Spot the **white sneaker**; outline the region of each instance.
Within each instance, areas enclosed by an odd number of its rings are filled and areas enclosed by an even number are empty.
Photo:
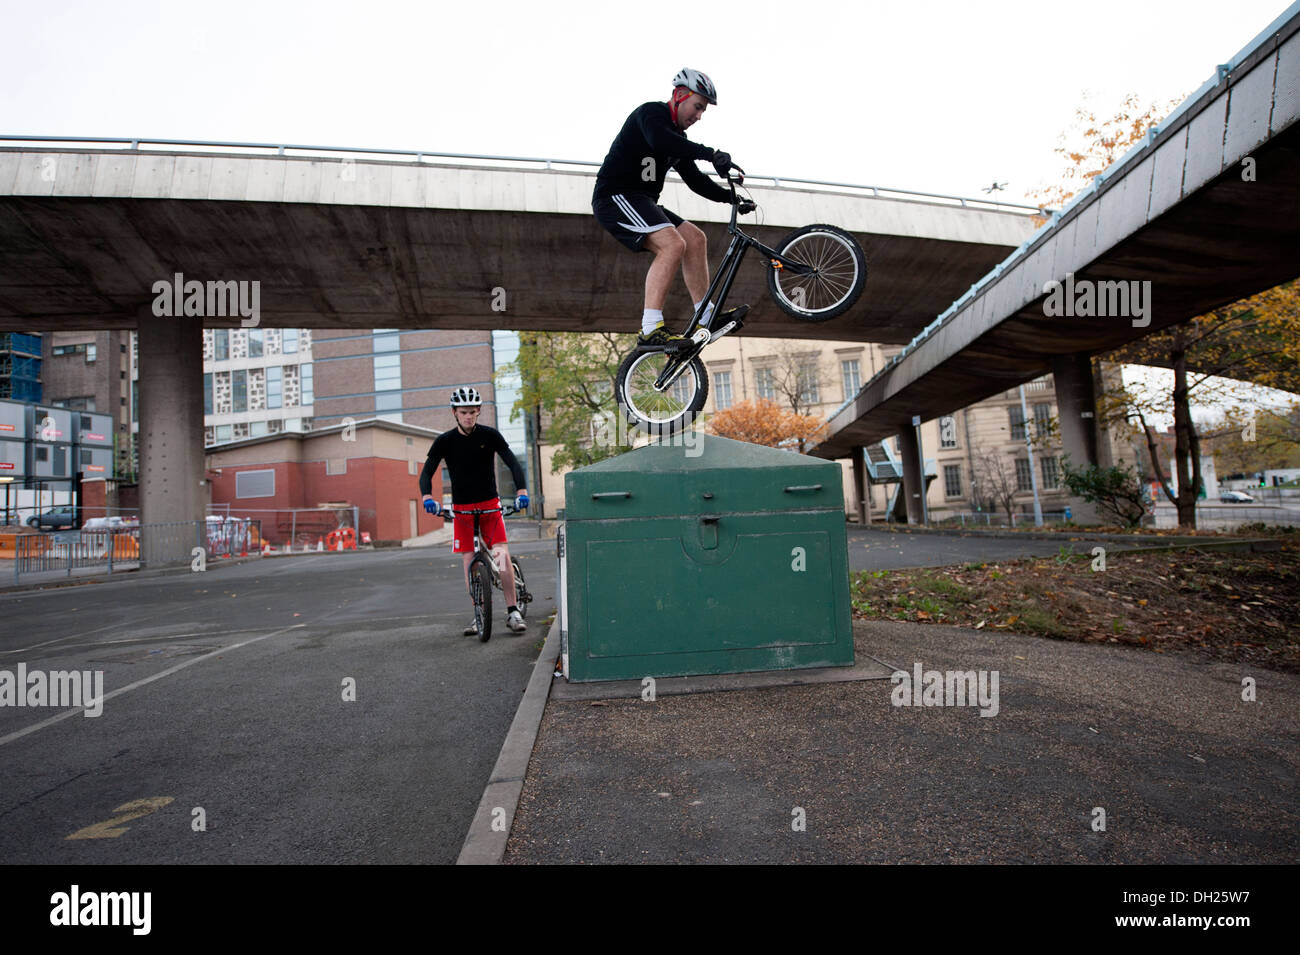
[[[475,620],[471,620],[468,626],[463,630],[463,635],[469,636],[478,635],[479,632],[477,624]]]
[[[515,632],[520,632],[526,630],[526,624],[521,614],[517,610],[509,613],[506,623],[509,629]]]

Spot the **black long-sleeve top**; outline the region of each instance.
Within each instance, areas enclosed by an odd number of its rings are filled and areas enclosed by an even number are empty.
[[[526,488],[526,480],[522,467],[499,431],[479,423],[468,436],[456,428],[441,434],[434,440],[419,478],[419,487],[422,495],[430,495],[432,487],[432,479],[442,461],[446,461],[452,481],[452,498],[454,504],[470,504],[489,500],[498,496],[494,462],[494,456],[499,454],[510,470],[518,489]]]
[[[617,194],[639,193],[648,195],[658,201],[669,169],[674,167],[692,191],[713,201],[730,202],[730,193],[714,182],[694,164],[696,159],[711,160],[716,150],[689,140],[672,122],[669,106],[662,102],[648,102],[636,108],[628,117],[615,139],[598,173],[593,198],[598,199]],[[648,169],[653,178],[644,178]]]

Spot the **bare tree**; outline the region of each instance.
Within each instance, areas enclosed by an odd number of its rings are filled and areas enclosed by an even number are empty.
[[[989,451],[974,459],[975,490],[972,495],[974,499],[987,502],[990,509],[997,508],[1003,510],[1010,521],[1015,510],[1015,497],[1019,490],[1014,467],[1013,459],[1004,453]]]
[[[774,343],[773,353],[760,366],[770,371],[776,398],[797,414],[808,415],[814,406],[821,404],[825,377],[824,360],[820,351],[809,350],[806,343],[799,341],[782,340]]]

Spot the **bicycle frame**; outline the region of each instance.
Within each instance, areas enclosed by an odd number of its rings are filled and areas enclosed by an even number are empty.
[[[458,514],[473,514],[473,527],[475,551],[471,558],[478,554],[484,554],[492,576],[492,585],[499,590],[503,589],[500,580],[500,569],[497,565],[497,561],[491,550],[487,548],[482,538],[480,528],[482,515],[496,513],[507,514],[503,506],[487,509],[464,509],[458,512],[453,507],[447,509],[446,513],[453,518]]]
[[[735,186],[737,182],[743,181],[744,171],[739,167],[733,167],[740,174],[734,178],[729,171],[727,178],[732,200],[728,233],[730,237],[728,248],[714,273],[706,294],[683,336],[689,344],[671,350],[660,347],[642,348],[646,351],[663,350],[670,356],[654,385],[657,391],[666,391],[704,347],[726,334],[731,328],[714,329],[713,322],[721,314],[741,263],[750,248],[757,248],[767,256],[773,269],[787,269],[795,275],[812,275],[815,270],[808,265],[790,260],[755,238],[743,232],[737,225],[738,209]],[[703,315],[710,301],[714,301],[714,309],[708,322],[703,321]]]

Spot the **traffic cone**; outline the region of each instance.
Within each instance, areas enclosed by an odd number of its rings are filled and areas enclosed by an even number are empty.
[[[317,552],[324,552],[323,538],[318,537]]]

